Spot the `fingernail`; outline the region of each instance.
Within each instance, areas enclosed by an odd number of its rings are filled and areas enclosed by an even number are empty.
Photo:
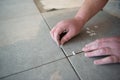
[[[96,65],[100,65],[100,64],[98,61],[94,61],[95,66]]]
[[[85,46],[83,49],[82,47],[82,51],[86,51],[87,50]]]
[[[85,57],[89,56],[85,53],[85,55],[84,53]]]

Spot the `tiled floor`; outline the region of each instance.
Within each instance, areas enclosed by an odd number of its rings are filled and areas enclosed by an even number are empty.
[[[92,41],[97,39],[98,38],[114,36],[120,35],[120,19],[110,15],[108,13],[101,11],[88,22],[84,27],[85,27],[78,36],[77,36],[71,40],[62,47],[64,51],[68,56],[72,54],[72,51],[80,51],[84,45]],[[119,80],[120,78],[119,76],[120,72],[120,68],[119,70],[120,65],[118,64],[105,65],[101,66],[97,66],[93,64],[93,60],[98,59],[96,58],[86,58],[84,55],[84,53],[82,53],[75,56],[69,57],[68,58],[72,64],[78,74],[82,80]],[[51,29],[58,21],[65,19],[73,17],[74,13],[75,15],[76,10],[72,9],[70,10],[63,10],[54,12],[44,13],[43,15],[45,18],[47,22]],[[86,27],[88,27],[96,32],[96,35],[91,37],[86,32]],[[98,26],[98,28],[93,27],[95,26]],[[51,21],[54,20],[56,21]],[[60,14],[61,16],[60,18]],[[57,17],[58,15],[58,19]],[[72,14],[69,14],[70,13]]]
[[[1,0],[0,3],[0,56],[0,80],[120,80],[120,75],[119,77],[120,71],[120,65],[118,64],[99,66],[94,65],[92,61],[97,58],[85,58],[83,52],[81,55],[77,55],[70,57],[66,56],[70,55],[73,50],[77,51],[81,49],[85,44],[94,40],[101,37],[107,36],[120,35],[120,23],[120,19],[117,18],[109,15],[106,13],[102,12],[97,15],[89,22],[84,26],[93,29],[93,26],[98,25],[100,26],[98,30],[94,30],[97,32],[97,35],[93,37],[88,36],[85,31],[85,29],[82,30],[81,34],[80,34],[71,40],[67,43],[61,48],[59,48],[56,44],[51,38],[49,32],[51,27],[52,28],[59,20],[70,18],[74,16],[77,10],[77,9],[60,10],[58,11],[40,14],[38,10],[33,1],[34,0]],[[104,27],[105,29],[102,28]]]

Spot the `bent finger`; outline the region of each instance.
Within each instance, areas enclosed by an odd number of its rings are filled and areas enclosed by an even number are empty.
[[[57,44],[60,45],[60,38],[61,32],[62,34],[65,30],[65,28],[63,27],[59,27],[55,29],[57,30],[54,31],[54,39]]]
[[[99,39],[92,42],[86,45],[85,46],[82,50],[85,51],[90,51],[102,48],[107,47],[109,47],[109,42],[105,42],[107,41],[103,39],[105,38],[101,39]]]
[[[51,31],[50,30],[50,34],[53,40],[54,40],[54,34],[56,27],[53,27]]]
[[[112,53],[110,48],[106,47],[107,48],[103,48],[95,50],[91,52],[86,52],[85,55],[87,57],[91,57],[100,56],[111,55],[111,53]]]
[[[66,36],[65,34],[61,40],[61,43],[62,45],[69,40],[75,35],[71,33],[73,32],[70,30],[68,32],[67,30]]]
[[[110,56],[102,59],[96,60],[95,59],[94,64],[99,65],[104,64],[117,63],[119,62],[119,58],[115,56]]]

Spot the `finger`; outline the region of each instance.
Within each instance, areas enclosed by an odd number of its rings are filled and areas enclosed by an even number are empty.
[[[50,34],[53,40],[54,40],[54,32],[56,28],[54,26],[50,32]]]
[[[54,39],[58,46],[59,44],[60,46],[59,36],[60,35],[54,32]]]
[[[59,46],[60,44],[60,38],[61,32],[62,34],[65,30],[65,28],[61,27],[60,27],[56,28],[56,30],[54,32],[54,37],[53,37],[55,41]]]
[[[100,48],[102,49],[98,49],[91,52],[86,52],[85,55],[87,57],[91,57],[100,56],[111,55],[112,53],[110,48]]]
[[[90,43],[86,45],[85,46],[82,50],[85,51],[90,51],[102,48],[107,47],[109,47],[109,42],[108,42],[103,38],[104,39],[99,39]]]
[[[95,59],[94,64],[98,65],[105,64],[116,63],[120,61],[120,59],[118,57],[114,56],[110,56],[102,59],[96,60]]]
[[[67,30],[66,36],[65,34],[61,40],[61,43],[62,45],[69,40],[75,35],[73,34],[72,33],[70,29],[68,32]]]

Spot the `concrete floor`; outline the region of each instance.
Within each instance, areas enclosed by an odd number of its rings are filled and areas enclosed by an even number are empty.
[[[85,25],[85,27],[89,27],[94,30],[94,26],[98,24],[99,28],[95,30],[97,34],[96,36],[90,37],[86,32],[85,28],[82,30],[80,34],[71,40],[67,43],[61,48],[59,48],[56,44],[51,38],[50,34],[49,33],[50,29],[59,21],[63,19],[65,19],[73,17],[77,11],[77,9],[72,9],[62,10],[46,13],[40,13],[37,8],[33,1],[34,0],[0,0],[0,80],[120,80],[120,75],[119,77],[120,71],[120,64],[113,64],[109,65],[97,66],[93,64],[93,60],[98,58],[88,58],[84,57],[84,53],[77,55],[69,57],[67,57],[73,53],[70,53],[74,50],[75,51],[81,50],[81,49],[85,44],[90,42],[98,38],[112,36],[116,35],[120,35],[120,19],[116,17],[112,16],[105,12],[101,12],[98,14]]]

